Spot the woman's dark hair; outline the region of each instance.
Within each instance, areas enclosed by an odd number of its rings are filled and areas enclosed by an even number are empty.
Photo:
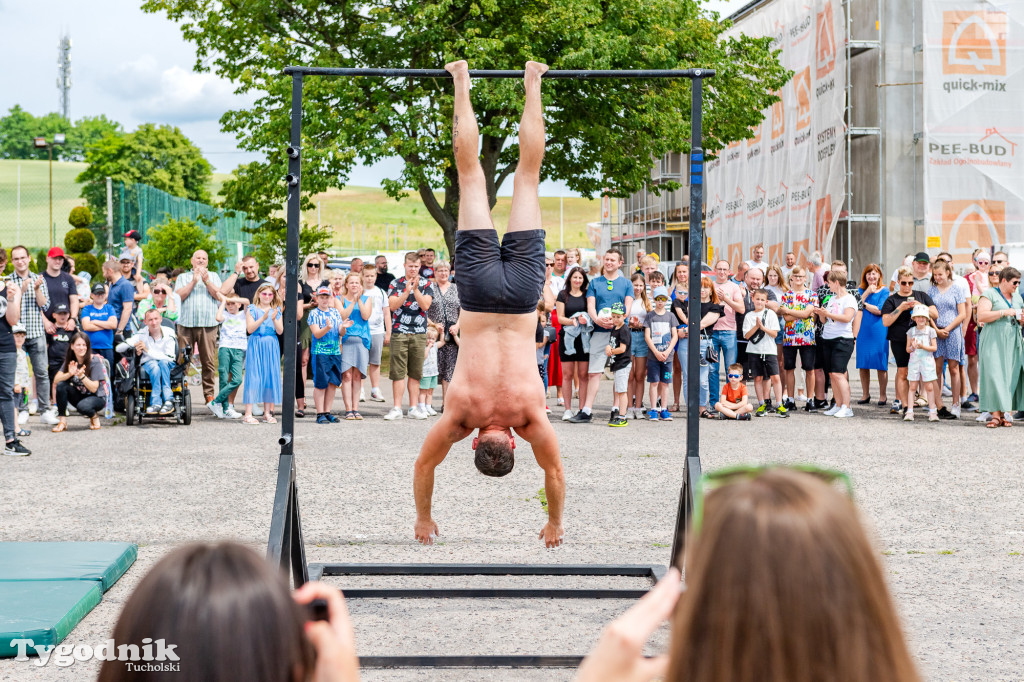
[[[89,336],[85,333],[80,331],[72,335],[69,341],[68,347],[63,365],[61,371],[67,372],[71,361],[75,361],[77,363],[86,365],[87,372],[92,355],[91,341]],[[84,339],[86,346],[86,354],[84,362],[80,361],[77,357],[73,348],[74,344],[79,338]]]
[[[1009,281],[1013,279],[1019,279],[1021,275],[1020,271],[1010,266],[1005,266],[999,271],[1000,277],[1000,281]]]
[[[208,682],[301,682],[311,675],[315,662],[313,648],[304,635],[305,612],[291,597],[283,575],[255,552],[234,542],[214,545],[194,544],[173,551],[149,571],[129,598],[122,611],[113,632],[114,645],[142,648],[146,638],[175,648],[180,670],[171,673],[127,670],[124,661],[104,661],[97,682],[147,682],[172,678]]]
[[[581,286],[581,290],[585,295],[589,284],[589,279],[585,269],[577,265],[573,267],[565,277],[565,281],[563,289],[568,296],[572,291],[571,280],[572,276],[578,271],[583,277],[583,282]]]

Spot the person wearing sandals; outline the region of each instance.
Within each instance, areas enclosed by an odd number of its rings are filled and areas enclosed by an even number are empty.
[[[97,430],[101,429],[100,416],[106,405],[106,391],[102,381],[105,375],[102,356],[93,354],[89,337],[83,332],[76,332],[73,336],[62,368],[55,376],[58,422],[52,429],[53,433],[67,431],[67,413],[69,404],[74,406],[79,414],[90,419],[89,430]]]
[[[357,411],[362,381],[367,375],[371,337],[368,323],[373,311],[372,301],[364,292],[361,273],[351,272],[344,279],[344,296],[335,303],[340,308],[341,316],[348,321],[345,335],[342,340],[341,350],[342,395],[346,411],[345,420],[362,420],[362,415]]]
[[[280,347],[276,335],[283,333],[283,321],[281,315],[281,302],[272,284],[265,283],[258,288],[255,296],[256,302],[248,307],[246,317],[248,337],[245,362],[244,402],[245,408],[243,423],[250,425],[259,423],[253,415],[253,405],[260,402],[264,405],[264,422],[272,424],[277,421],[273,416],[274,405],[282,400],[282,377]]]
[[[1024,409],[1024,342],[1021,335],[1021,325],[1024,320],[1024,301],[1017,290],[1021,282],[1021,274],[1016,268],[1006,267],[999,271],[998,285],[992,285],[982,293],[977,306],[977,318],[979,329],[978,352],[980,373],[979,380],[980,409],[992,415],[986,427],[1013,426],[1007,412]]]
[[[317,307],[309,312],[308,319],[312,340],[311,350],[314,379],[314,402],[317,413],[316,424],[336,423],[341,420],[330,413],[337,389],[342,383],[341,359],[342,355],[340,340],[346,323],[338,306],[334,305],[334,300],[330,286],[322,285],[316,291]]]

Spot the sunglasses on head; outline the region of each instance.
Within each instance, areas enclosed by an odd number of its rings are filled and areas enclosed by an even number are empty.
[[[840,471],[821,468],[811,465],[794,464],[785,466],[773,465],[764,465],[729,467],[710,472],[702,476],[693,492],[693,514],[692,531],[698,532],[702,524],[704,499],[707,494],[715,489],[739,482],[754,480],[771,469],[786,469],[814,476],[829,484],[840,483],[849,498],[853,500],[853,489],[852,482],[847,474]]]

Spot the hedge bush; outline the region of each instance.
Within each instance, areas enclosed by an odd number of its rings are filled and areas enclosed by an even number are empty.
[[[79,253],[70,253],[69,256],[75,261],[75,271],[77,275],[84,272],[89,272],[94,281],[100,275],[101,269],[101,265],[96,256],[88,252],[83,252]]]
[[[95,245],[95,236],[92,231],[86,228],[77,228],[68,232],[64,238],[64,248],[67,253],[86,253],[92,251]]]
[[[92,224],[93,218],[91,211],[87,206],[80,206],[72,209],[69,215],[68,221],[72,226],[74,228],[85,228]]]

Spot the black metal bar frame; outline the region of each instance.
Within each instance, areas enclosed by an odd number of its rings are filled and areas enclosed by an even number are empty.
[[[288,150],[286,272],[284,327],[283,400],[278,474],[267,553],[269,558],[289,574],[295,586],[326,576],[455,576],[466,575],[547,576],[603,576],[647,579],[652,586],[667,572],[664,566],[644,565],[417,564],[354,564],[306,563],[293,449],[298,280],[302,139],[301,134],[303,77],[308,76],[334,76],[404,78],[451,78],[444,69],[352,69],[291,66],[282,71],[292,78],[291,126]],[[700,292],[700,266],[704,255],[703,214],[703,157],[701,125],[702,81],[716,74],[712,69],[674,70],[566,71],[550,70],[542,77],[560,79],[625,78],[687,78],[691,80],[691,198],[689,247],[691,266],[689,291]],[[427,599],[450,598],[562,599],[639,599],[648,589],[460,588],[366,588],[343,590],[347,599]],[[372,656],[359,659],[364,668],[418,667],[464,667],[561,668],[578,666],[582,655],[502,655],[426,656]],[[686,458],[672,545],[672,566],[681,567],[687,527],[692,517],[694,487],[700,478],[698,384],[695,380],[688,385]],[[513,70],[469,70],[472,78],[522,78],[525,72]],[[691,335],[687,358],[690,376],[699,375],[700,348]],[[689,297],[689,320],[699,320],[699,296]]]

